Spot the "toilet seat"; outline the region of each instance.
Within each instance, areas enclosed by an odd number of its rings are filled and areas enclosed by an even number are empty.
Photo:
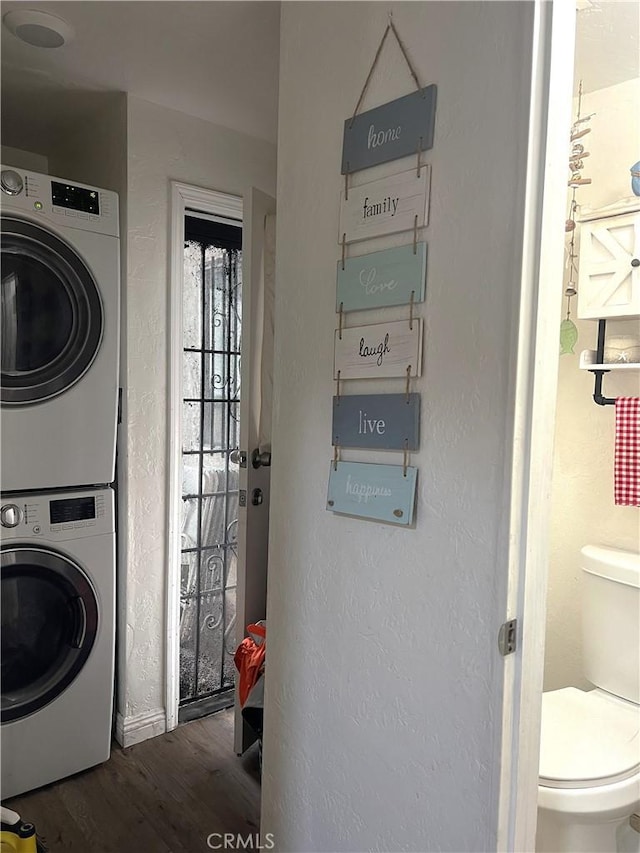
[[[615,784],[640,773],[640,707],[598,689],[588,692],[572,688],[543,693],[539,785],[548,788],[581,789]]]

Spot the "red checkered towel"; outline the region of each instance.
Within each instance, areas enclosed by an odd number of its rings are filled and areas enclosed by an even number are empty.
[[[618,397],[615,402],[616,422],[614,476],[615,482],[615,505],[640,506],[640,398],[630,397]]]

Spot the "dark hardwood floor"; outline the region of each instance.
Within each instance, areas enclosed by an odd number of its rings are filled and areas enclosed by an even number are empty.
[[[259,763],[256,744],[240,759],[233,751],[233,710],[227,710],[203,719],[184,724],[174,731],[123,750],[114,742],[111,759],[103,765],[2,803],[18,812],[24,820],[32,822],[52,853],[197,853],[208,850],[207,837],[212,833],[237,833],[254,838],[259,829],[260,799]]]

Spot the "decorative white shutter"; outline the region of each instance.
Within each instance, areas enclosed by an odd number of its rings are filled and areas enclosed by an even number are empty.
[[[580,238],[578,292],[578,316],[583,319],[592,319],[640,316],[640,210],[585,221],[581,223]]]

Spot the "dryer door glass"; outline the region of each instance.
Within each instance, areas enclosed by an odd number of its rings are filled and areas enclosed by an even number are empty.
[[[85,573],[63,555],[48,550],[25,547],[5,547],[1,553],[1,608],[2,612],[1,645],[1,723],[22,718],[42,708],[62,693],[77,676],[86,662],[96,637],[98,626],[98,611],[96,594]]]
[[[85,373],[98,352],[103,332],[103,310],[98,288],[87,266],[69,246],[44,228],[24,220],[2,216],[1,323],[1,399],[4,404],[31,404],[50,398],[67,390]]]

